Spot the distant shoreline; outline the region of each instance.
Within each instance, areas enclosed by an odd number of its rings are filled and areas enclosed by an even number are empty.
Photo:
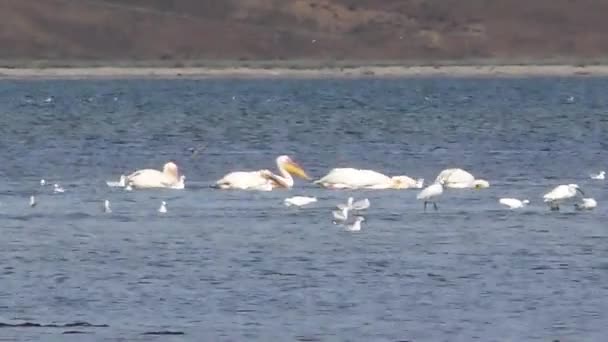
[[[608,76],[608,65],[475,65],[403,66],[391,65],[362,66],[335,66],[323,67],[303,66],[295,67],[273,66],[220,66],[198,67],[144,67],[134,66],[48,67],[0,67],[0,79],[89,79],[156,78],[166,79],[177,78],[355,78],[389,78],[412,77],[497,77],[588,76]]]

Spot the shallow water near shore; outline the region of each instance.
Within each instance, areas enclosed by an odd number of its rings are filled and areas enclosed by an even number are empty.
[[[588,175],[606,169],[608,78],[539,78],[515,79],[411,78],[407,79],[315,80],[96,80],[0,81],[0,142],[3,153],[0,211],[3,236],[0,251],[4,284],[0,292],[0,339],[23,341],[106,340],[164,341],[237,340],[357,340],[374,341],[471,340],[494,341],[603,340],[608,313],[608,238],[605,182],[590,179]],[[391,175],[422,177],[429,182],[444,168],[461,167],[492,183],[487,190],[446,190],[437,211],[424,212],[414,190],[388,191],[329,191],[297,179],[293,190],[266,192],[219,191],[208,186],[229,171],[274,168],[275,157],[288,153],[316,179],[335,167],[369,168]],[[123,173],[142,168],[159,168],[173,158],[186,176],[186,190],[125,191],[105,185]],[[578,212],[570,205],[552,213],[542,204],[542,195],[557,184],[576,183],[599,203],[596,211]],[[361,232],[345,232],[331,222],[331,209],[349,196],[371,200]],[[521,210],[507,211],[498,205],[499,197],[529,198],[532,204]],[[319,201],[304,208],[286,208],[282,199],[296,195],[316,196]],[[103,199],[111,200],[113,213],[102,213]],[[54,195],[51,184],[60,183],[67,192]],[[162,200],[167,202],[168,214],[156,212]],[[38,206],[28,207],[29,195],[36,195]]]

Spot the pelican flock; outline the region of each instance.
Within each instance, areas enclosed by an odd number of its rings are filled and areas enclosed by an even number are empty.
[[[491,184],[486,180],[477,178],[469,172],[459,168],[450,168],[442,170],[436,177],[433,183],[424,188],[424,178],[414,178],[407,176],[388,176],[373,170],[350,168],[333,168],[324,176],[312,183],[327,189],[372,190],[405,189],[422,189],[415,198],[423,202],[424,212],[430,203],[437,212],[439,208],[437,203],[447,189],[487,189]],[[231,189],[269,191],[277,189],[289,189],[295,186],[294,176],[306,180],[311,180],[304,168],[287,155],[281,155],[275,159],[278,175],[267,169],[253,171],[240,171],[230,172],[214,183],[213,187],[220,189]],[[128,191],[135,189],[185,189],[185,178],[174,161],[169,161],[163,165],[162,170],[148,169],[138,170],[128,175],[121,175],[117,182],[106,182],[109,187],[121,187]],[[576,183],[557,185],[543,196],[543,202],[547,204],[552,211],[558,211],[565,203],[572,203],[577,211],[593,210],[598,206],[595,199],[586,196]],[[355,201],[353,197],[348,197],[346,204],[337,204],[337,210],[332,211],[334,224],[342,225],[347,231],[359,231],[365,219],[359,212],[370,208],[370,201],[366,198]],[[290,207],[303,207],[318,201],[317,197],[301,195],[283,198],[284,205]],[[530,200],[505,197],[497,199],[499,204],[511,210],[529,206]],[[62,193],[66,191],[57,183],[53,183],[52,193]],[[109,200],[104,200],[103,212],[112,213]],[[167,203],[163,200],[157,211],[161,213],[167,213]],[[603,179],[605,171],[590,176],[593,179]],[[28,205],[33,208],[38,204],[33,194]],[[40,186],[44,187],[46,180],[40,179]]]

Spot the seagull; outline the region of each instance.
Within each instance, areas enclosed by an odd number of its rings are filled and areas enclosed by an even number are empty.
[[[367,198],[361,199],[363,200],[354,201],[354,197],[349,197],[347,201],[347,204],[339,204],[338,203],[337,208],[343,211],[346,207],[348,211],[349,210],[361,211],[369,208],[370,206],[370,202]]]
[[[30,199],[29,203],[30,207],[35,207],[37,204],[36,200],[34,195],[32,195],[31,197],[30,195]]]
[[[345,207],[345,209],[332,211],[332,214],[334,219],[333,223],[336,224],[343,224],[347,221],[349,209]]]
[[[40,182],[40,186],[45,186],[46,182],[44,179],[41,179]]]
[[[591,210],[595,208],[596,208],[597,204],[596,200],[592,198],[583,198],[581,203],[577,203],[575,204],[575,208],[578,210]]]
[[[317,200],[315,197],[297,196],[293,196],[295,197],[291,197],[284,199],[284,204],[289,207],[292,206],[298,206],[298,207],[307,205],[311,203],[317,202]]]
[[[64,193],[65,191],[60,185],[56,183],[55,185],[54,183],[54,190],[53,188],[54,193]]]
[[[584,192],[581,190],[577,184],[568,184],[566,185],[559,185],[543,196],[544,202],[548,204],[551,210],[555,211],[559,211],[559,205],[563,202],[577,196],[577,192],[584,196]]]
[[[529,204],[529,200],[521,200],[513,198],[501,198],[500,200],[499,198],[499,203],[509,208],[510,209],[514,209],[521,208]]]
[[[356,215],[355,220],[352,224],[346,225],[345,230],[348,231],[360,231],[361,229],[361,224],[365,219],[365,218],[361,216],[357,216]]]
[[[163,201],[162,200],[160,208],[158,210],[159,213],[167,213],[166,203],[167,202]]]
[[[440,180],[425,188],[417,195],[417,200],[424,200],[424,208],[425,212],[428,202],[433,203],[434,209],[438,210],[435,198],[441,196],[443,192],[443,181],[441,178]]]
[[[599,180],[604,180],[605,178],[605,171],[601,171],[597,174],[594,174],[590,175],[591,180],[592,179]]]
[[[110,205],[110,201],[106,199],[104,202],[103,211],[106,213],[111,213],[112,211]]]

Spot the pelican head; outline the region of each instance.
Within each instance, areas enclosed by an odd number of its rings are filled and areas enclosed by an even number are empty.
[[[581,190],[577,184],[568,184],[568,188],[571,190],[569,191],[578,192],[582,195],[585,196],[585,193]]]
[[[490,185],[491,184],[487,181],[482,179],[476,179],[473,183],[473,187],[476,189],[488,188]]]
[[[178,166],[172,161],[170,161],[163,165],[163,173],[166,175],[168,175],[175,178],[176,179],[178,179]]]
[[[299,164],[294,161],[287,155],[282,155],[277,158],[276,162],[279,169],[283,169],[292,175],[297,176],[303,179],[309,180],[311,179],[302,168]]]

